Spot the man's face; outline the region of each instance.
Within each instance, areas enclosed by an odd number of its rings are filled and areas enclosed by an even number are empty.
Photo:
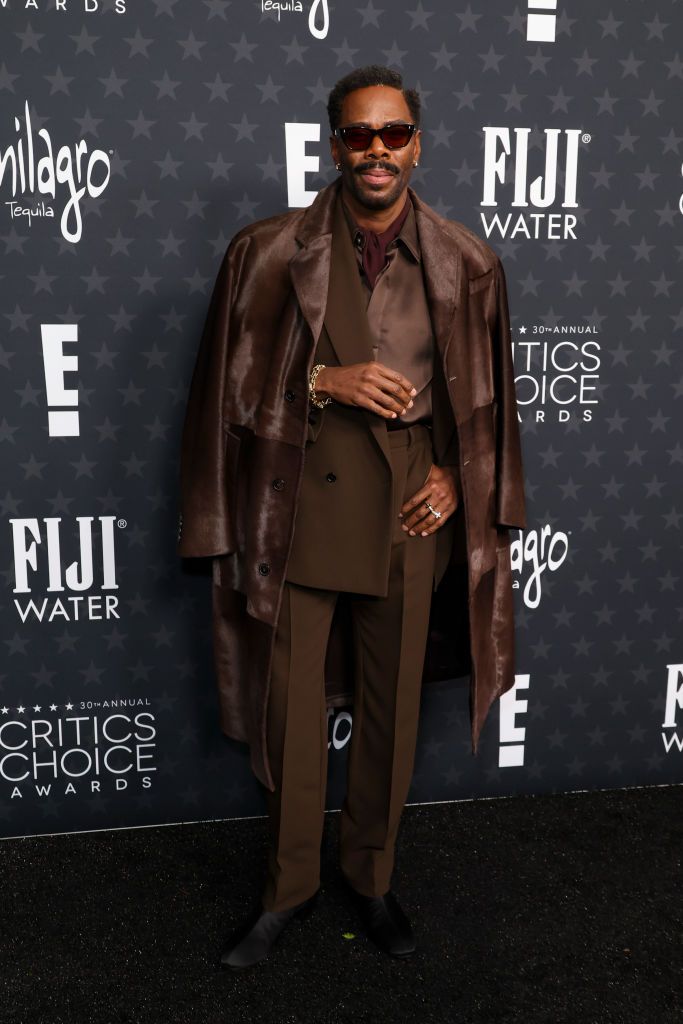
[[[387,209],[396,201],[409,182],[414,162],[420,159],[419,131],[414,133],[408,145],[400,149],[388,149],[377,134],[370,140],[366,150],[350,151],[338,136],[330,136],[331,153],[335,163],[340,163],[343,183],[360,205],[373,210]],[[373,128],[381,128],[393,122],[414,123],[408,106],[400,90],[387,86],[372,86],[355,90],[346,96],[343,101],[339,127],[364,125]]]

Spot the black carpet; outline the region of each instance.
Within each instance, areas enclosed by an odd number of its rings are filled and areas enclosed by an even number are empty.
[[[683,819],[681,786],[406,807],[402,818],[393,888],[413,923],[420,950],[408,962],[395,961],[376,950],[361,933],[345,900],[336,857],[338,814],[328,814],[323,849],[323,885],[317,909],[308,919],[291,923],[265,962],[238,975],[217,967],[222,943],[259,897],[265,863],[266,819],[259,819],[5,841],[0,846],[2,876],[0,1021],[4,1024],[61,1024],[270,1022],[361,1022],[573,1024],[666,1024],[683,1021]]]

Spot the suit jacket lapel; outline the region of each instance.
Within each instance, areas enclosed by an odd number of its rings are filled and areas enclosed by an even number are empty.
[[[289,261],[290,275],[304,316],[311,328],[316,344],[324,324],[340,365],[372,361],[374,340],[365,311],[366,305],[350,235],[341,205],[340,184],[337,180],[336,187],[321,190],[304,218],[298,237],[305,246]],[[386,427],[383,418],[367,409],[362,409],[366,421],[390,468],[391,462]]]
[[[348,225],[343,211],[341,197],[338,193],[335,211],[331,258],[331,275],[324,321],[333,347],[341,365],[371,361],[373,357],[373,346],[376,342],[371,330],[366,312],[367,300],[364,293]]]
[[[340,191],[335,204],[333,233],[331,247],[331,271],[324,323],[331,344],[341,365],[372,361],[375,339],[370,327],[366,311],[367,299],[364,293],[348,225],[344,214]],[[385,420],[379,415],[363,407],[362,412],[371,431],[390,468],[392,464]]]
[[[302,247],[289,262],[290,275],[299,305],[317,343],[324,322],[341,365],[371,360],[374,341],[365,312],[366,305],[349,231],[341,207],[340,178],[331,185],[322,189],[304,215],[297,237]],[[468,361],[460,343],[461,311],[458,300],[458,291],[461,285],[462,257],[458,246],[441,225],[435,213],[409,188],[410,197],[415,209],[416,223],[422,256],[425,285],[437,350],[443,366],[447,388],[451,390],[451,381],[459,377],[455,391],[467,395]],[[369,426],[389,463],[390,459],[384,419],[364,409]],[[331,273],[334,259],[335,272]]]

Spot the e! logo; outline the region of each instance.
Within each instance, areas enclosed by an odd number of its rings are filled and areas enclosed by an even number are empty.
[[[527,711],[528,703],[526,699],[518,699],[517,694],[520,689],[529,687],[529,674],[516,675],[514,686],[500,697],[499,703],[500,707],[499,758],[498,767],[516,767],[524,765],[524,754],[525,726],[516,725],[516,718]]]
[[[556,14],[557,0],[528,0],[527,30],[526,41],[547,42],[554,42],[556,37]]]

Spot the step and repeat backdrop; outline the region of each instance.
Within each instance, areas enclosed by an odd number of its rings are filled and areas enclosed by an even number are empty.
[[[601,5],[547,0],[516,3],[362,0],[357,4],[228,0],[5,1],[0,8],[1,487],[0,835],[6,837],[264,814],[263,790],[251,774],[247,749],[220,733],[211,646],[211,564],[176,556],[179,443],[188,388],[213,282],[232,234],[249,222],[309,203],[334,176],[325,103],[333,83],[353,68],[374,62],[396,68],[423,96],[422,157],[410,183],[436,211],[473,229],[499,252],[507,274],[530,528],[512,533],[517,628],[516,686],[491,711],[476,757],[470,752],[468,678],[425,685],[411,803],[683,782],[682,505],[682,164],[683,12],[676,0]],[[329,809],[341,805],[352,709],[329,709]]]

